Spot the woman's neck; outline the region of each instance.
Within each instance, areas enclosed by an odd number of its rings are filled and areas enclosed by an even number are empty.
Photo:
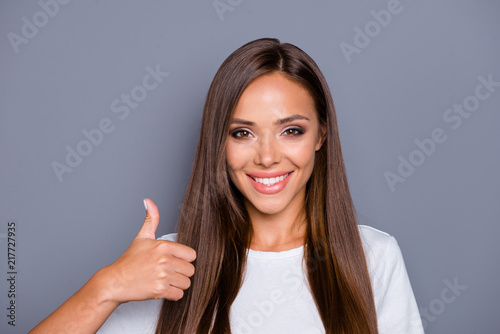
[[[304,245],[307,225],[307,220],[304,208],[293,208],[277,214],[270,215],[264,214],[253,208],[248,208],[252,226],[253,232],[250,249],[261,251],[270,251],[274,252],[283,251],[299,247]]]

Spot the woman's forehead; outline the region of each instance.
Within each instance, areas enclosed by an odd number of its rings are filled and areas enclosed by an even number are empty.
[[[314,101],[307,89],[283,75],[278,73],[272,73],[258,78],[251,82],[243,92],[237,104],[234,112],[231,118],[244,119],[251,121],[254,119],[265,119],[269,122],[275,123],[282,119],[290,117],[293,115],[300,115],[310,120],[316,118],[316,113]]]

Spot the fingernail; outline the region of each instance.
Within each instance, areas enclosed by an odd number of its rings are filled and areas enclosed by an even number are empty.
[[[146,199],[143,200],[144,206],[147,212],[148,207],[147,209],[147,204],[145,200]]]

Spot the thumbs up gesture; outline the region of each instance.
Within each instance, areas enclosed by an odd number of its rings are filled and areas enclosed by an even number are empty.
[[[156,240],[155,235],[160,219],[159,210],[152,200],[145,198],[144,203],[147,209],[147,214],[141,229],[128,248],[117,261],[101,270],[104,284],[102,286],[107,299],[120,303],[136,300],[157,299],[163,298],[175,301],[182,298],[185,290],[189,288],[191,283],[190,278],[194,273],[195,269],[192,263],[196,258],[196,251],[189,247],[175,242],[163,240]]]

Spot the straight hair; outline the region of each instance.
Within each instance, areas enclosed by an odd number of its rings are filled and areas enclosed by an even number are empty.
[[[225,148],[231,118],[241,94],[252,81],[265,74],[278,73],[306,88],[314,101],[320,125],[326,128],[325,140],[321,148],[316,152],[313,172],[306,186],[305,210],[307,221],[304,252],[308,282],[326,333],[357,333],[361,334],[378,333],[375,307],[370,279],[345,171],[333,101],[326,81],[315,62],[303,51],[292,44],[282,43],[276,39],[264,38],[247,43],[232,53],[223,63],[215,75],[208,92],[203,113],[201,131],[191,175],[181,210],[178,227],[177,242],[190,246],[197,251],[197,258],[194,263],[196,269],[191,286],[179,301],[163,300],[155,334],[218,333],[231,333],[230,322],[230,308],[242,284],[248,248],[252,237],[252,229],[248,213],[244,205],[244,198],[229,178]]]

